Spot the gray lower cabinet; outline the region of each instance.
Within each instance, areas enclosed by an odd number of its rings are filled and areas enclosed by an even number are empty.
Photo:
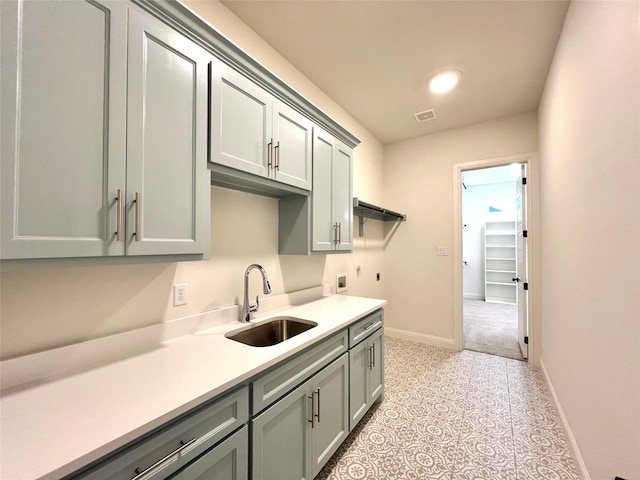
[[[355,323],[349,327],[349,365],[350,377],[349,386],[350,408],[350,430],[352,430],[371,407],[375,401],[379,399],[383,393],[384,387],[384,349],[383,310],[378,310]]]
[[[384,374],[383,310],[378,310],[343,330],[311,346],[292,358],[281,362],[253,379],[250,383],[200,407],[126,447],[70,476],[64,480],[162,480],[167,479],[178,480],[311,480],[316,476],[370,407],[383,394]]]
[[[224,166],[259,177],[297,188],[306,191],[311,190],[311,169],[313,124],[305,117],[282,102],[253,82],[221,62],[214,62],[211,73],[211,158],[214,182],[219,176],[230,178],[235,174],[228,170],[218,170],[217,165]]]
[[[348,435],[348,356],[344,354],[336,360],[252,420],[252,479],[259,480],[313,479]]]
[[[74,474],[69,478],[85,480],[130,480],[134,478],[141,480],[163,480],[185,467],[191,466],[193,461],[200,462],[202,453],[212,454],[203,464],[206,471],[210,469],[215,472],[235,471],[236,477],[218,476],[207,476],[203,478],[246,478],[247,462],[247,424],[249,413],[249,401],[248,388],[246,386],[200,408],[178,420],[78,474]],[[200,470],[195,466],[178,477],[182,479],[199,478],[192,473]],[[236,431],[243,432],[238,435],[227,437]]]
[[[313,158],[313,189],[310,197],[296,196],[292,195],[281,198],[279,202],[279,254],[317,254],[352,252],[353,247],[352,180],[352,150],[333,136],[315,126],[314,131]]]
[[[369,337],[357,345],[349,351],[350,381],[349,385],[350,395],[350,431],[353,429],[383,392],[384,353],[383,330],[380,328]]]
[[[245,424],[241,429],[170,478],[172,480],[248,480],[248,428]]]
[[[207,90],[209,53],[135,5],[128,2],[106,0],[51,2],[15,0],[1,2],[1,109],[2,134],[0,259],[179,254],[207,254],[209,243],[209,180],[206,168],[207,136]]]

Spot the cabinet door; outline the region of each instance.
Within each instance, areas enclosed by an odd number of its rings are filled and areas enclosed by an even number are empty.
[[[349,386],[348,355],[345,354],[313,377],[312,394],[315,398],[313,403],[315,407],[314,416],[314,421],[312,425],[312,460],[313,476],[317,475],[325,464],[346,438],[349,432],[349,415],[348,410]]]
[[[367,341],[367,343],[372,350],[371,354],[373,361],[369,370],[369,402],[370,407],[382,394],[384,389],[384,342],[383,329],[378,329]]]
[[[120,255],[124,253],[123,242],[115,242],[116,220],[115,190],[124,188],[125,171],[126,25],[127,4],[120,2],[83,2],[1,1],[1,114],[2,132],[1,257],[5,259]]]
[[[316,251],[332,251],[335,246],[336,231],[334,227],[333,219],[332,192],[333,170],[334,138],[317,127],[314,130],[313,153],[313,179],[312,202],[312,241],[311,250]]]
[[[272,125],[272,96],[245,77],[218,61],[213,61],[211,72],[211,161],[223,165],[264,177],[269,176],[269,167],[268,163],[271,159]]]
[[[349,351],[349,363],[350,367],[349,388],[350,395],[349,412],[349,427],[351,431],[363,417],[369,408],[369,400],[370,396],[369,383],[369,365],[371,361],[369,346],[367,342],[363,341]]]
[[[273,164],[274,180],[307,190],[311,190],[312,186],[311,169],[313,124],[306,118],[291,108],[278,100],[274,99],[273,104],[273,129],[274,143],[273,150],[274,160]]]
[[[342,143],[336,140],[334,149],[333,172],[333,189],[332,194],[333,216],[334,222],[339,223],[338,236],[338,241],[336,245],[336,250],[343,251],[351,251],[353,247],[352,183],[352,150]]]
[[[248,427],[245,425],[237,432],[176,474],[170,478],[173,480],[248,480]]]
[[[306,382],[252,420],[252,480],[291,480],[312,479],[312,471],[310,461],[311,404],[309,382]]]
[[[129,25],[127,163],[127,255],[206,253],[209,246],[209,205],[210,180],[206,166],[207,138],[208,63],[212,59],[206,51],[155,18],[132,7]]]

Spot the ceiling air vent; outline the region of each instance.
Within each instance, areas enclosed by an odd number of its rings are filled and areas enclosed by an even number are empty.
[[[431,109],[429,110],[417,113],[414,114],[414,116],[419,123],[435,119],[436,115],[435,110]]]

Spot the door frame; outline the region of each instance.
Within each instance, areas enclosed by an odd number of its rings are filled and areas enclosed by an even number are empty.
[[[527,308],[528,314],[528,332],[529,362],[533,365],[539,365],[539,360],[535,339],[540,323],[539,313],[540,309],[539,292],[536,281],[540,270],[538,262],[539,256],[539,247],[538,198],[539,185],[538,168],[538,154],[533,152],[491,158],[474,161],[453,164],[453,270],[453,281],[454,345],[456,350],[461,351],[464,345],[463,330],[463,266],[462,243],[462,173],[467,171],[509,165],[513,163],[527,163],[527,220],[528,240],[527,251],[529,295]]]

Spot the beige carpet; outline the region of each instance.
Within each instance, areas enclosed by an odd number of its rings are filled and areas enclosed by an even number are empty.
[[[480,300],[464,299],[464,349],[520,360],[524,360],[521,354],[518,342],[517,305],[490,303]]]

